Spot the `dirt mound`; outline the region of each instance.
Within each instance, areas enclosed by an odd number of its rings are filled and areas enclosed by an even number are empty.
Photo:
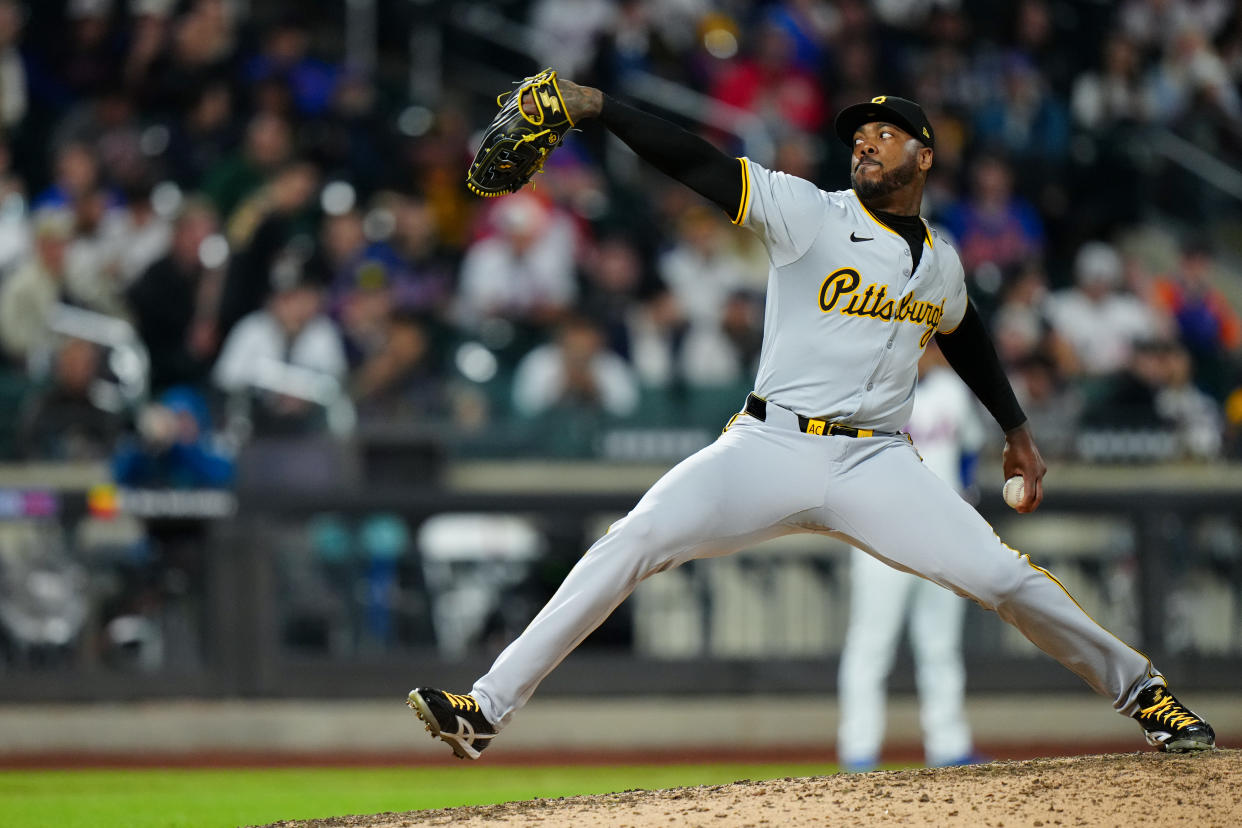
[[[1161,826],[1187,824],[1225,828],[1242,825],[1242,750],[1223,750],[1194,755],[1144,753],[996,762],[974,766],[736,783],[725,785],[517,802],[496,805],[279,823],[271,828],[394,828],[398,826],[441,826],[495,828],[536,824],[543,828],[595,825],[636,828],[651,826],[708,826],[715,828],[845,825],[973,826]]]

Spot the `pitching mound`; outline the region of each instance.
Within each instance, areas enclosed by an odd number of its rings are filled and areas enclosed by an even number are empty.
[[[996,762],[975,766],[752,782],[743,781],[728,785],[517,802],[498,805],[278,823],[279,828],[318,828],[424,826],[485,827],[528,826],[576,828],[586,825],[638,828],[649,826],[707,826],[721,828],[845,825],[961,826],[1186,826],[1230,828],[1242,825],[1242,750],[1222,750],[1193,756],[1144,753]]]

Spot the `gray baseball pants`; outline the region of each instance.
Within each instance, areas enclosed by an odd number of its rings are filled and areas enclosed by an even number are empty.
[[[528,700],[542,680],[647,577],[694,559],[724,555],[776,536],[802,531],[838,536],[893,567],[922,576],[993,611],[1112,702],[1118,713],[1133,715],[1139,690],[1164,680],[1147,657],[1124,643],[1090,618],[1055,577],[1000,541],[990,525],[947,484],[922,465],[915,449],[902,437],[854,438],[800,433],[794,413],[768,402],[766,422],[743,414],[713,443],[672,468],[577,563],[549,602],[471,690],[486,717],[500,729]]]

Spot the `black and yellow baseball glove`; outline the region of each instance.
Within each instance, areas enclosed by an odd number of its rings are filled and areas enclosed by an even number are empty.
[[[573,126],[558,85],[556,72],[549,68],[520,82],[514,91],[500,95],[497,99],[500,110],[488,128],[467,174],[467,187],[476,194],[485,197],[496,197],[517,191],[536,173],[541,171],[546,158]],[[529,90],[538,109],[533,115],[523,112],[522,101]]]

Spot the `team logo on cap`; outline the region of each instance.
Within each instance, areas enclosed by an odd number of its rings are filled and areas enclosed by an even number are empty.
[[[930,136],[929,131],[927,127],[923,127],[922,130],[922,134],[930,140]]]
[[[887,97],[886,95],[880,95],[882,96],[877,96],[871,99],[871,103],[878,104],[882,104],[886,103]]]

